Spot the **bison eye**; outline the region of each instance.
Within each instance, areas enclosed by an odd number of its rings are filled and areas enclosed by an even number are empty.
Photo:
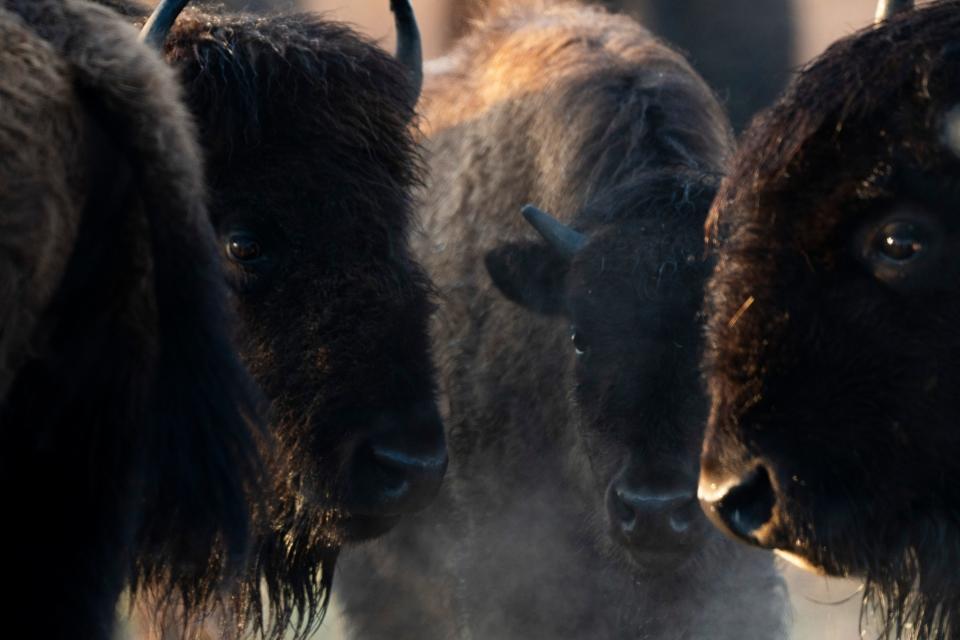
[[[924,249],[924,234],[918,226],[910,222],[902,221],[895,221],[883,225],[877,235],[878,245],[876,249],[880,254],[891,261],[903,263],[911,260],[918,256]]]
[[[260,242],[252,235],[245,233],[234,233],[227,238],[225,247],[227,254],[232,260],[242,263],[249,263],[257,261],[263,257],[262,248]]]
[[[575,351],[578,356],[583,356],[588,351],[588,344],[582,331],[579,331],[575,326],[571,328],[571,340],[573,343]]]
[[[888,216],[866,223],[855,236],[856,251],[863,265],[867,267],[874,278],[902,292],[918,289],[927,289],[948,278],[944,270],[943,260],[946,231],[938,218],[922,208],[912,205],[900,204]]]

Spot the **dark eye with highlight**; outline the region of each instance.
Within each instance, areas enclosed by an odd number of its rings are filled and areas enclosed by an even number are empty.
[[[893,213],[865,225],[856,236],[856,250],[861,261],[876,279],[900,291],[933,288],[942,277],[942,262],[946,231],[938,218],[922,208],[908,205],[899,205]]]
[[[578,356],[582,356],[586,354],[589,348],[589,346],[585,336],[582,331],[578,330],[574,325],[571,329],[571,338],[575,351]]]
[[[894,221],[883,225],[876,237],[878,245],[876,249],[879,254],[892,261],[902,263],[910,261],[918,257],[925,249],[924,230],[914,223],[907,221]]]
[[[225,247],[228,256],[233,260],[240,263],[251,263],[256,262],[263,258],[263,252],[261,244],[257,238],[248,233],[232,233],[227,237]]]

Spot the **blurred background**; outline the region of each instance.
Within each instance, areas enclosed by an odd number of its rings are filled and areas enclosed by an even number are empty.
[[[736,129],[742,129],[755,112],[770,103],[789,81],[791,74],[824,50],[831,42],[872,22],[876,0],[596,0],[609,8],[634,14],[654,32],[687,53],[694,67],[706,78],[726,104]],[[859,640],[859,586],[856,582],[821,578],[784,566],[793,601],[793,640]],[[322,12],[332,19],[351,23],[389,49],[393,47],[392,21],[388,0],[223,0],[227,3],[252,9],[284,5]],[[427,59],[442,56],[481,8],[483,0],[412,0],[420,22]],[[326,623],[314,640],[340,640],[345,638],[334,602]],[[142,639],[134,623],[121,637]]]

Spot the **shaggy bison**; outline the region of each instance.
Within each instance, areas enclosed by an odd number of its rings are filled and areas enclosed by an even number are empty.
[[[4,0],[0,5],[0,411],[0,483],[7,518],[0,538],[7,552],[5,575],[13,588],[4,595],[5,611],[29,625],[42,621],[44,638],[110,638],[117,596],[129,579],[182,597],[188,607],[203,597],[246,544],[248,505],[255,467],[250,417],[254,414],[252,387],[230,341],[227,292],[203,198],[203,173],[193,131],[172,76],[157,56],[136,42],[136,33],[105,9],[79,1]]]
[[[238,349],[270,404],[268,420],[275,447],[266,457],[273,490],[251,563],[236,599],[238,623],[271,635],[296,622],[305,635],[322,615],[340,545],[376,537],[394,526],[402,515],[422,509],[436,494],[447,464],[444,436],[436,404],[427,330],[432,307],[429,281],[409,250],[413,187],[420,181],[421,168],[412,125],[421,76],[419,36],[410,4],[393,0],[400,40],[398,61],[344,26],[306,14],[262,16],[187,10],[164,43],[167,60],[179,71],[190,108],[198,119],[211,197],[210,210],[241,319]],[[261,603],[260,582],[266,586],[266,604]]]
[[[696,503],[696,478],[706,403],[699,379],[698,304],[708,270],[702,259],[702,225],[732,145],[728,123],[713,95],[682,57],[630,19],[574,4],[501,3],[427,77],[423,117],[429,128],[429,183],[423,193],[426,233],[418,252],[438,286],[444,304],[434,325],[433,342],[445,404],[452,463],[441,501],[376,545],[346,554],[337,592],[355,638],[379,638],[778,638],[783,632],[783,587],[770,558],[738,547],[712,530]]]
[[[730,534],[831,574],[864,577],[868,604],[876,605],[887,637],[955,638],[960,631],[960,432],[955,423],[960,410],[960,274],[957,267],[957,197],[960,180],[960,47],[960,2],[949,1],[902,13],[834,45],[800,75],[783,98],[750,129],[716,202],[710,226],[719,259],[708,288],[708,338],[705,367],[712,404],[702,461],[701,498],[708,513]]]

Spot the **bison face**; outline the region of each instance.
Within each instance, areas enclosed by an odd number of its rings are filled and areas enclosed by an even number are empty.
[[[803,210],[772,201],[761,211],[720,211],[737,227],[725,241],[710,288],[708,376],[713,403],[704,457],[702,495],[709,511],[726,530],[753,543],[779,550],[832,573],[865,575],[922,550],[922,542],[956,527],[955,510],[960,503],[955,487],[960,436],[953,423],[958,412],[960,334],[953,328],[960,319],[960,270],[954,258],[960,250],[960,230],[953,215],[960,205],[957,192],[960,164],[953,158],[924,176],[914,162],[888,166],[880,178],[865,177],[861,187]]]
[[[354,211],[328,209],[305,196],[255,186],[246,191],[234,183],[215,204],[222,249],[243,322],[241,340],[243,356],[272,405],[270,421],[278,442],[275,451],[278,481],[293,485],[279,494],[293,496],[302,507],[319,511],[324,531],[354,541],[384,532],[403,514],[423,508],[436,493],[447,463],[443,430],[436,408],[426,326],[432,309],[427,279],[407,252],[405,230]]]
[[[722,529],[736,537],[832,574],[864,576],[877,601],[889,605],[891,633],[898,636],[907,622],[923,637],[943,637],[934,629],[956,605],[960,498],[960,432],[955,424],[960,410],[960,270],[956,258],[960,249],[960,163],[956,143],[956,55],[936,44],[935,31],[951,41],[959,17],[955,6],[931,9],[938,17],[918,15],[840,44],[800,80],[793,93],[754,127],[715,206],[714,226],[719,248],[718,263],[708,287],[706,375],[712,403],[703,454],[700,495],[706,510]],[[840,73],[864,82],[812,108],[805,98],[817,94]],[[890,49],[908,43],[911,51],[893,55]],[[953,604],[941,609],[942,598],[951,596]]]
[[[577,450],[571,454],[570,472],[586,500],[585,507],[606,530],[600,532],[601,546],[628,550],[628,557],[644,570],[675,570],[713,535],[696,502],[697,459],[706,407],[698,375],[699,337],[697,326],[699,299],[705,274],[697,225],[657,220],[601,225],[577,237],[543,228],[543,220],[555,227],[561,224],[528,209],[525,214],[549,243],[511,244],[487,254],[487,266],[495,284],[508,298],[535,311],[556,316],[556,328],[569,336],[562,357],[566,362],[567,409]]]

